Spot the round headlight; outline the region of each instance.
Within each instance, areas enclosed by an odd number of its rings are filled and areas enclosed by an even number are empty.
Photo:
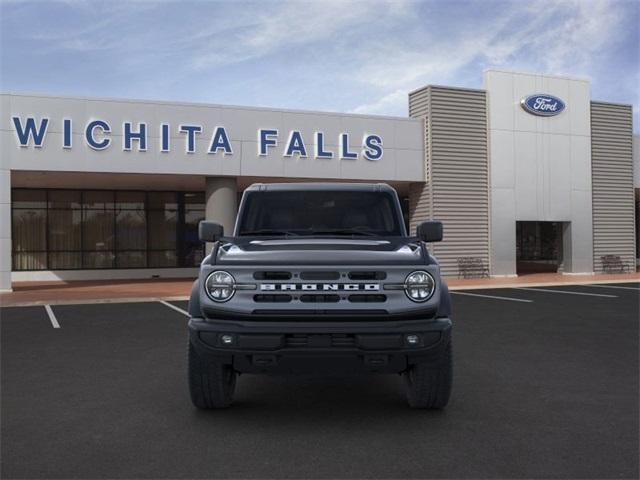
[[[411,273],[406,277],[404,285],[406,295],[413,301],[418,302],[423,302],[428,300],[433,294],[435,290],[435,281],[431,274],[425,271],[416,271]]]
[[[229,300],[235,293],[235,280],[232,275],[225,271],[213,271],[207,278],[205,286],[205,290],[211,299],[217,302],[224,302]]]

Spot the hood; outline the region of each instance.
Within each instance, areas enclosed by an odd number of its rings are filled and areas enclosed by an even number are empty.
[[[422,248],[414,239],[399,237],[368,239],[334,238],[298,238],[263,239],[259,238],[233,238],[221,244],[218,250],[216,264],[225,265],[375,265],[413,265],[426,263]]]

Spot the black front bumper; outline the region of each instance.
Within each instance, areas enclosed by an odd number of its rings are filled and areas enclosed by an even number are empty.
[[[402,372],[411,364],[419,362],[438,362],[451,335],[451,321],[447,318],[423,320],[412,320],[339,322],[249,321],[191,318],[189,322],[190,340],[200,358],[205,362],[214,360],[233,365],[237,371],[247,373],[298,373],[307,372],[342,373],[367,371],[389,373]],[[416,336],[419,340],[412,345],[408,340],[407,336]]]

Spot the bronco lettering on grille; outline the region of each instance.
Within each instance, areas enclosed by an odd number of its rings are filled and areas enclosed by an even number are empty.
[[[376,283],[351,283],[347,284],[341,283],[264,283],[260,285],[260,291],[346,291],[380,291],[380,285]]]

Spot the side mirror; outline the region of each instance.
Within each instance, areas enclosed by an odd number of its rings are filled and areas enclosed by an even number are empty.
[[[419,224],[416,229],[416,234],[419,239],[427,243],[436,242],[442,241],[443,237],[443,226],[441,222],[436,220],[431,221],[426,221]]]
[[[208,242],[212,243],[217,241],[223,236],[224,230],[223,226],[217,223],[208,221],[199,221],[198,233],[200,241],[204,242]]]

